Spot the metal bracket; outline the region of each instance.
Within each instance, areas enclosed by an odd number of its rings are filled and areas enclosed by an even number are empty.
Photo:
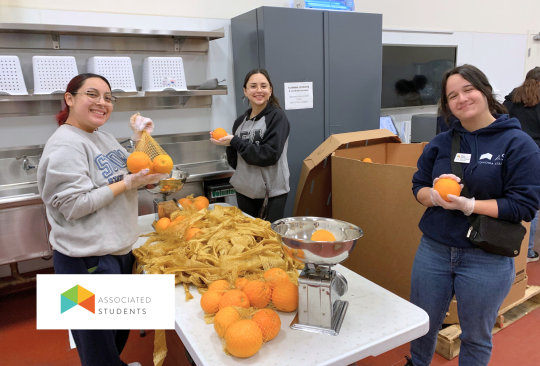
[[[59,40],[60,39],[59,32],[52,32],[51,35],[52,35],[53,47],[55,49],[60,49]]]
[[[175,36],[174,39],[175,51],[179,51],[178,52],[181,50],[182,46],[186,40],[187,38],[187,36],[182,36],[184,37],[179,36]]]

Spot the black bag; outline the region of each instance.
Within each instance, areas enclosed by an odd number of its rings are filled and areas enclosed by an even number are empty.
[[[467,235],[472,244],[486,252],[508,257],[515,257],[519,255],[522,242],[526,233],[525,227],[520,223],[516,223],[483,215],[473,214],[468,217],[470,226]],[[453,174],[459,177],[464,187],[461,193],[462,196],[470,198],[469,192],[463,180],[461,164],[454,161],[457,154],[460,152],[460,136],[454,129],[453,134],[451,157],[451,162]]]

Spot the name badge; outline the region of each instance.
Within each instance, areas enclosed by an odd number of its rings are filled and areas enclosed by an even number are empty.
[[[471,158],[471,154],[457,153],[459,154],[456,154],[454,161],[458,163],[470,163]]]

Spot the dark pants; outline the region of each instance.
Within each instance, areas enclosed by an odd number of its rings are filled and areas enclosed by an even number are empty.
[[[120,358],[120,355],[129,337],[130,330],[71,330],[73,337],[75,341],[82,366],[127,366]],[[79,258],[66,256],[55,250],[53,253],[53,261],[56,274],[89,274],[89,269],[94,274],[131,274],[134,261],[134,257],[131,252],[125,255],[119,256],[108,255]]]
[[[268,200],[266,220],[272,223],[278,220],[283,218],[284,214],[285,205],[287,200],[288,193],[282,195],[268,198]],[[245,213],[255,218],[259,218],[260,211],[262,207],[264,199],[252,199],[241,194],[237,192],[236,195],[239,209]]]

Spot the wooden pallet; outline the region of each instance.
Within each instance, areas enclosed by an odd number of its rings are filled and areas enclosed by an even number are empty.
[[[498,317],[495,325],[492,331],[492,335],[496,333],[512,324],[534,310],[540,307],[540,286],[527,286],[526,292],[524,297],[518,301],[501,310]],[[441,330],[438,335],[436,349],[436,353],[449,360],[453,359],[459,354],[461,342],[459,338],[461,331],[460,325],[456,324]]]

